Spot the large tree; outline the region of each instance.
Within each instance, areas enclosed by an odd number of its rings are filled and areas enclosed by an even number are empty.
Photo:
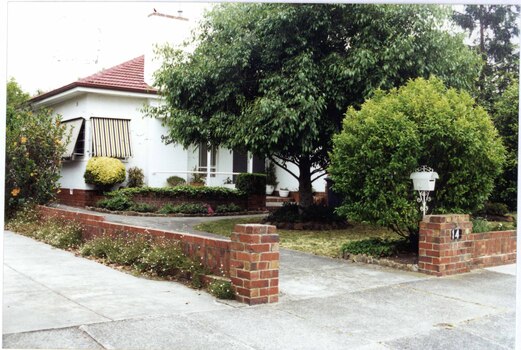
[[[494,104],[498,97],[505,91],[512,81],[518,79],[519,71],[519,49],[517,45],[519,32],[517,21],[520,11],[520,5],[466,5],[463,12],[455,11],[453,17],[455,22],[468,32],[469,38],[473,38],[472,45],[482,58],[484,65],[474,90],[474,95],[480,104],[486,108],[490,113],[494,113]]]
[[[480,68],[479,57],[466,48],[461,37],[452,35],[441,28],[450,14],[445,7],[406,5],[361,5],[223,4],[209,12],[193,39],[194,51],[189,53],[166,47],[161,51],[164,63],[156,75],[156,83],[166,102],[162,107],[148,109],[150,115],[161,117],[170,131],[165,140],[186,146],[204,141],[211,145],[251,151],[256,155],[268,157],[298,180],[302,207],[312,204],[312,182],[319,178],[328,167],[333,135],[340,130],[342,118],[348,106],[358,106],[378,88],[386,89],[404,84],[408,78],[438,76],[451,86],[469,89]],[[299,172],[292,172],[288,167],[289,163],[297,165]]]

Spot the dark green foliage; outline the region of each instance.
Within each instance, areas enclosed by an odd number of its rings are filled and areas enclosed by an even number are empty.
[[[305,208],[300,207],[296,204],[291,203],[283,205],[283,206],[270,214],[265,220],[269,222],[285,222],[289,223],[302,222],[336,223],[345,222],[345,219],[336,214],[332,208],[322,205],[317,205],[315,204],[309,207]]]
[[[343,256],[347,253],[356,255],[360,254],[364,254],[375,257],[386,257],[394,255],[400,252],[407,251],[409,247],[407,240],[394,240],[378,238],[373,238],[362,240],[349,242],[342,245],[341,250]]]
[[[504,93],[497,99],[494,110],[494,123],[502,138],[507,151],[506,163],[504,171],[497,181],[491,200],[507,204],[511,210],[517,210],[517,185],[518,163],[518,130],[519,108],[519,80],[514,80]]]
[[[140,168],[136,167],[132,167],[127,170],[128,174],[128,178],[127,187],[143,187],[144,183],[144,177],[143,170]]]
[[[20,87],[13,79],[7,83],[7,93],[5,125],[6,129],[5,148],[5,214],[8,219],[18,210],[28,203],[44,204],[55,198],[59,187],[61,159],[66,146],[62,143],[64,136],[68,136],[64,126],[60,124],[60,117],[53,114],[51,110],[45,109],[32,110],[27,103],[29,95],[23,92]]]
[[[226,299],[231,300],[235,299],[235,297],[231,282],[230,281],[216,280],[209,284],[208,288],[207,288],[209,293],[213,295],[219,299]]]
[[[514,80],[519,80],[519,52],[518,41],[519,29],[516,21],[519,17],[520,5],[466,5],[464,13],[454,12],[453,17],[454,21],[464,29],[468,31],[469,38],[474,37],[473,46],[482,58],[484,64],[479,79],[471,91],[473,95],[489,113],[495,114],[495,104],[498,98]]]
[[[302,207],[313,204],[312,185],[328,167],[333,135],[339,131],[345,110],[350,106],[358,106],[378,88],[387,89],[404,84],[408,79],[420,76],[427,78],[433,74],[445,80],[449,85],[464,88],[471,86],[479,71],[479,57],[465,46],[461,36],[455,36],[441,29],[449,14],[443,7],[424,5],[308,4],[219,4],[209,12],[194,36],[195,50],[184,51],[166,47],[160,51],[164,64],[156,73],[156,84],[166,103],[158,107],[147,107],[148,115],[159,117],[169,131],[164,142],[178,142],[186,147],[202,142],[231,149],[239,149],[270,158],[298,180]],[[299,173],[292,172],[290,165],[299,168]]]
[[[489,224],[487,220],[482,218],[474,218],[476,219],[472,219],[473,229],[472,227],[472,232],[477,233],[487,232],[490,231],[489,226]]]
[[[146,213],[155,212],[157,208],[154,206],[150,204],[146,203],[134,203],[129,209],[129,210],[138,212],[142,212]]]
[[[276,187],[278,183],[277,180],[276,174],[275,165],[273,162],[269,162],[268,166],[266,168],[266,184],[269,185]]]
[[[96,204],[96,206],[102,208],[110,210],[119,211],[123,211],[128,210],[136,204],[127,196],[120,192],[114,193],[113,191],[114,195],[112,195],[107,198],[100,200]]]
[[[486,202],[484,207],[480,214],[486,215],[499,216],[505,216],[508,212],[509,210],[507,205],[503,203],[490,202]]]
[[[204,187],[182,186],[177,186],[170,188],[166,187],[158,188],[152,187],[130,188],[126,188],[110,192],[106,194],[109,197],[120,195],[126,196],[129,198],[140,195],[161,198],[170,198],[175,199],[180,197],[193,199],[210,200],[232,200],[236,198],[243,198],[244,194],[236,190],[223,187]]]
[[[266,174],[246,173],[242,173],[237,176],[236,185],[237,190],[241,191],[249,195],[254,194],[260,195],[264,195],[266,190]]]
[[[216,213],[220,213],[239,212],[244,211],[244,209],[237,205],[233,203],[229,203],[231,204],[225,204],[217,205],[216,209],[215,207],[215,211]]]
[[[334,140],[335,147],[329,172],[335,183],[334,189],[345,196],[344,204],[337,211],[355,221],[372,223],[389,228],[403,236],[414,235],[418,233],[418,223],[421,218],[419,208],[409,175],[418,167],[424,165],[432,167],[439,175],[435,191],[431,194],[430,213],[469,213],[478,210],[491,194],[496,177],[501,173],[505,151],[491,120],[484,109],[476,106],[475,101],[466,93],[446,88],[440,80],[433,78],[426,80],[419,78],[398,89],[394,89],[387,93],[381,92],[363,104],[360,110],[349,109],[344,120],[343,130]]]
[[[180,214],[208,214],[208,208],[206,204],[200,203],[184,203],[176,205],[169,204],[165,204],[159,211],[159,213],[166,214],[173,214],[171,213]]]
[[[174,187],[181,185],[183,185],[186,183],[185,179],[182,178],[178,176],[171,176],[166,179],[169,186]]]

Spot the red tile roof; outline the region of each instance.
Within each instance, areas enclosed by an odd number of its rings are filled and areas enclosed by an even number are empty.
[[[144,78],[144,55],[138,57],[90,76],[80,79],[77,81],[46,93],[37,96],[31,99],[31,102],[37,102],[48,98],[76,87],[83,87],[125,91],[143,93],[157,94],[157,90],[145,83]]]

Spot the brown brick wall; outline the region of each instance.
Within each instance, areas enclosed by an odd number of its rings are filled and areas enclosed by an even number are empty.
[[[420,224],[419,253],[418,265],[421,272],[438,276],[442,276],[467,272],[474,268],[478,268],[516,262],[516,231],[506,231],[479,233],[472,233],[472,225],[468,215],[427,215]],[[460,239],[455,240],[451,239],[451,230],[458,227],[462,230]]]
[[[171,239],[180,242],[184,253],[194,259],[198,260],[215,275],[231,277],[232,284],[238,301],[253,304],[278,302],[279,249],[278,244],[279,238],[275,226],[259,225],[237,225],[231,239],[222,238],[222,239],[141,227],[108,222],[100,215],[83,213],[47,207],[39,206],[39,212],[45,218],[58,217],[77,222],[83,226],[83,236],[85,240],[104,235],[115,236],[123,232],[128,234],[141,235],[146,234],[156,238]]]
[[[94,206],[97,201],[105,197],[99,191],[91,190],[72,189],[66,188],[60,188],[60,191],[57,195],[57,200],[59,203],[76,207]]]

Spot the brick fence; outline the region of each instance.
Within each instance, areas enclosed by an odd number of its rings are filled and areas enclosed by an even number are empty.
[[[515,230],[478,233],[472,233],[472,223],[467,215],[427,215],[420,224],[418,265],[420,271],[431,275],[441,276],[468,272],[472,269],[511,263],[516,263],[516,241],[517,235]]]
[[[269,303],[278,301],[279,238],[275,226],[254,224],[240,225],[235,226],[231,239],[209,237],[122,224],[105,221],[104,216],[84,213],[42,206],[38,206],[41,217],[48,218],[56,217],[81,223],[83,229],[82,236],[86,240],[105,235],[114,237],[121,234],[140,235],[148,235],[154,238],[175,240],[179,242],[184,253],[193,259],[198,260],[215,275],[231,277],[232,285],[236,293],[236,300],[250,304]]]

